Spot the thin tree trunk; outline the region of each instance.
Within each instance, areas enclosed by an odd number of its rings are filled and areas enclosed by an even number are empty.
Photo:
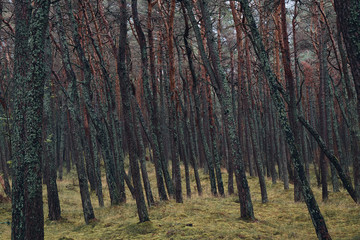
[[[72,133],[68,135],[68,139],[74,138],[71,143],[72,155],[71,155],[73,162],[75,162],[77,172],[82,203],[84,218],[86,223],[95,218],[91,202],[87,179],[84,165],[83,158],[79,156],[80,149],[80,142],[78,134],[77,134],[80,130],[81,120],[77,118],[80,111],[80,108],[78,92],[75,74],[70,62],[69,50],[66,42],[62,17],[60,9],[60,5],[56,4],[55,9],[59,21],[58,30],[59,36],[61,40],[60,46],[61,50],[63,63],[68,81],[71,81],[71,99],[72,103],[68,106],[72,119],[72,121],[68,115],[69,128],[69,132]]]
[[[48,207],[49,212],[48,216],[50,220],[59,220],[61,217],[61,211],[59,198],[57,186],[56,161],[56,143],[57,143],[55,138],[56,134],[54,128],[56,128],[56,123],[54,127],[53,125],[55,122],[54,101],[51,97],[52,92],[50,75],[51,77],[52,62],[51,45],[50,38],[48,35],[45,42],[45,52],[46,80],[44,89],[44,117],[43,122],[45,126],[44,130],[43,149],[44,147],[43,159],[44,159],[46,168],[45,169],[48,173],[48,178],[46,182],[47,187]],[[49,36],[49,30],[46,31]]]
[[[301,143],[300,133],[301,129],[297,120],[296,91],[296,83],[292,72],[291,65],[290,51],[288,35],[287,31],[286,12],[285,0],[280,0],[281,14],[282,46],[281,50],[282,54],[282,60],[284,68],[286,84],[287,92],[288,90],[290,100],[288,104],[288,111],[290,125],[295,139],[295,143],[298,147],[300,156],[299,160],[302,161],[303,157],[301,153],[301,147],[300,143]],[[294,187],[294,199],[297,203],[297,201],[302,201],[303,197],[301,194],[301,188],[299,180],[297,176],[297,172],[295,170]]]
[[[233,111],[231,103],[231,90],[225,77],[225,74],[220,64],[218,51],[215,46],[215,40],[211,25],[210,15],[208,11],[207,3],[204,1],[200,1],[200,8],[202,12],[203,21],[205,26],[208,48],[209,48],[210,58],[212,61],[212,67],[210,61],[205,52],[204,46],[201,38],[201,34],[194,15],[192,11],[192,7],[189,1],[185,0],[185,5],[193,27],[202,59],[212,83],[215,87],[215,90],[220,102],[225,118],[225,124],[228,125],[230,142],[229,143],[231,147],[231,157],[235,160],[237,184],[238,188],[241,212],[241,217],[245,219],[253,220],[255,219],[253,209],[250,193],[245,171],[240,145],[240,141],[239,137],[236,133],[236,129]]]
[[[129,155],[132,178],[133,183],[138,215],[140,222],[149,221],[149,218],[145,202],[140,176],[138,161],[136,154],[136,140],[135,131],[139,131],[134,124],[132,119],[131,102],[131,94],[135,94],[134,91],[134,87],[131,83],[128,75],[126,63],[126,55],[125,44],[127,41],[127,17],[126,0],[120,0],[120,32],[119,41],[123,43],[119,45],[119,50],[117,66],[120,83],[121,94],[125,125],[125,132],[129,139]]]

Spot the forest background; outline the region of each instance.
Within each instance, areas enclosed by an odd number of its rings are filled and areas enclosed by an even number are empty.
[[[254,213],[253,194],[250,190],[248,178],[257,177],[260,188],[261,203],[269,203],[268,181],[287,190],[294,184],[292,201],[305,203],[318,239],[332,239],[312,189],[314,185],[321,188],[321,200],[326,204],[329,200],[329,184],[332,192],[347,192],[339,198],[350,198],[349,206],[357,210],[360,197],[360,99],[360,4],[357,0],[259,1],[238,0],[234,1],[160,1],[95,1],[1,0],[0,5],[0,47],[1,129],[0,148],[3,197],[12,200],[11,235],[13,239],[44,239],[43,183],[45,184],[48,218],[52,221],[61,221],[61,200],[58,184],[69,176],[74,166],[77,176],[82,210],[85,224],[92,224],[96,218],[91,193],[95,193],[99,206],[104,207],[106,202],[113,207],[135,200],[138,219],[142,224],[151,220],[148,209],[172,199],[181,204],[196,193],[200,196],[208,194],[214,197],[237,194],[241,221],[256,222],[258,217]],[[207,181],[202,178],[203,173],[209,176]]]

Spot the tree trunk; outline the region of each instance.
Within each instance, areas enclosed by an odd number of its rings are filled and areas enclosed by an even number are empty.
[[[117,68],[120,81],[120,86],[125,125],[125,132],[129,139],[129,158],[136,202],[138,215],[141,222],[149,221],[149,218],[145,202],[140,176],[138,161],[136,154],[136,140],[135,131],[139,131],[139,129],[136,129],[133,121],[131,107],[131,94],[135,94],[134,91],[134,87],[131,83],[128,75],[126,63],[126,52],[125,48],[127,40],[127,19],[126,0],[120,0],[120,32],[119,41],[124,44],[119,44],[118,64]]]
[[[286,115],[285,106],[280,94],[283,89],[279,86],[277,78],[270,66],[269,58],[267,54],[253,16],[247,0],[238,0],[242,6],[244,15],[247,21],[254,47],[261,63],[262,68],[266,76],[270,86],[272,98],[278,110],[281,123],[291,155],[292,160],[299,179],[301,183],[303,195],[317,235],[319,239],[331,239],[326,226],[325,221],[321,213],[309,184],[307,180],[306,176],[299,152],[295,143],[295,138],[290,126],[290,122]]]
[[[80,107],[76,78],[75,74],[70,61],[70,57],[67,42],[65,39],[64,27],[63,24],[62,15],[60,10],[60,6],[56,3],[55,10],[59,21],[58,30],[59,36],[61,40],[60,45],[63,63],[68,81],[71,81],[71,97],[72,103],[68,106],[70,114],[68,116],[69,133],[68,137],[69,141],[72,150],[72,161],[75,162],[77,172],[82,203],[84,218],[86,223],[95,218],[91,202],[87,179],[84,165],[83,158],[79,156],[80,146],[80,142],[78,134],[76,134],[80,132],[81,120],[79,119]],[[70,168],[69,163],[68,166]]]
[[[45,171],[48,171],[47,178],[48,178],[46,182],[47,187],[48,207],[49,212],[48,216],[50,220],[59,220],[61,217],[61,211],[56,179],[57,181],[56,166],[56,143],[57,143],[55,138],[56,134],[54,128],[56,127],[55,120],[55,112],[54,101],[51,97],[52,92],[51,83],[52,58],[51,49],[51,44],[49,34],[49,30],[47,30],[46,36],[45,48],[45,52],[46,80],[44,90],[44,114],[43,122],[45,126],[43,130],[44,132],[43,147],[44,149],[43,158],[45,162]]]
[[[25,92],[24,85],[29,67],[29,48],[28,44],[29,36],[29,26],[31,14],[30,1],[26,0],[15,0],[14,5],[16,22],[15,31],[14,74],[15,87],[19,90],[14,93],[14,111],[13,115],[14,121],[14,133],[12,149],[12,200],[12,239],[25,239],[25,230],[24,187],[24,169],[25,146],[21,143],[26,140],[25,138],[25,122],[24,122],[26,106],[25,103]]]
[[[192,9],[190,2],[187,0],[183,3],[185,3],[195,34],[202,59],[212,83],[213,84],[225,117],[225,124],[228,125],[230,143],[231,155],[235,162],[236,169],[235,173],[236,173],[237,184],[238,188],[241,212],[241,217],[245,219],[253,220],[255,219],[253,209],[250,193],[245,171],[240,145],[239,137],[236,132],[236,128],[232,106],[231,95],[231,90],[225,77],[225,74],[220,64],[218,52],[215,45],[215,39],[212,30],[210,17],[206,1],[200,1],[200,8],[202,12],[203,21],[205,26],[208,48],[209,48],[210,58],[207,57],[201,37],[201,34],[194,15]],[[209,60],[212,59],[212,65]]]
[[[282,60],[285,74],[286,86],[289,96],[290,100],[288,104],[288,116],[291,128],[295,139],[295,143],[298,147],[300,156],[299,160],[302,161],[301,151],[300,144],[301,140],[300,137],[300,133],[301,129],[297,120],[296,91],[296,83],[292,72],[291,65],[290,50],[287,29],[285,0],[280,0],[281,10],[281,19],[282,41],[282,46],[281,50],[282,54]],[[294,189],[294,198],[295,202],[304,200],[301,194],[301,188],[299,180],[297,176],[297,172],[295,170]]]
[[[353,77],[353,80],[355,84],[355,88],[357,95],[357,114],[360,115],[360,35],[360,14],[359,16],[360,8],[360,3],[355,0],[335,0],[335,9],[337,14],[340,27],[345,44]],[[360,131],[356,131],[353,125],[352,129],[350,129],[352,137],[351,142],[352,146],[353,158],[353,168],[354,182],[356,194],[359,204],[360,198]],[[357,130],[359,125],[357,121]]]

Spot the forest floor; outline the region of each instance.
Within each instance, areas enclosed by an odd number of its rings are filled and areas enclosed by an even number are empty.
[[[257,177],[248,177],[256,219],[255,223],[241,220],[238,199],[235,195],[223,197],[214,197],[210,195],[209,178],[200,171],[204,193],[201,197],[197,195],[194,178],[191,174],[192,184],[192,199],[187,199],[184,192],[184,204],[178,204],[173,200],[161,202],[149,209],[149,213],[151,221],[139,224],[137,214],[135,202],[128,193],[127,203],[119,206],[111,206],[106,188],[105,177],[103,183],[105,207],[98,207],[96,194],[92,192],[92,201],[96,216],[96,220],[87,225],[84,223],[77,179],[75,172],[71,172],[65,175],[63,180],[58,182],[59,193],[62,213],[62,220],[56,222],[45,219],[45,239],[73,240],[84,239],[218,239],[316,239],[316,234],[307,210],[305,203],[293,203],[293,186],[288,190],[284,190],[282,182],[273,185],[270,179],[267,179],[267,186],[269,202],[265,204],[261,203],[260,190]],[[333,239],[360,239],[360,206],[355,204],[343,189],[338,193],[329,192],[329,200],[325,203],[321,201],[321,191],[312,180],[313,190],[327,224],[330,233]],[[11,227],[7,224],[11,219],[11,203],[0,203],[0,239],[10,239]],[[148,164],[154,196],[157,196],[155,175],[152,166]],[[47,217],[46,187],[44,185],[44,213]],[[227,186],[227,175],[225,169],[223,177],[225,186]],[[183,188],[185,192],[185,182],[183,178]]]

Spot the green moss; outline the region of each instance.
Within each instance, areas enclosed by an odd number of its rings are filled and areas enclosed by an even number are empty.
[[[132,224],[126,227],[125,230],[130,236],[145,235],[152,233],[155,233],[157,229],[156,228],[152,222],[148,221],[148,222]]]

